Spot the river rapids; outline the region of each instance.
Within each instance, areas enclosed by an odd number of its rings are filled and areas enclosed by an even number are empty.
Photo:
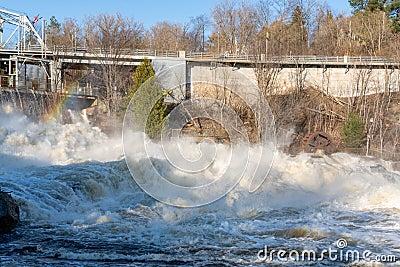
[[[33,122],[25,116],[12,111],[3,110],[0,116],[0,188],[11,193],[20,206],[22,221],[12,233],[0,236],[0,266],[234,266],[262,266],[271,264],[289,266],[346,266],[354,264],[374,266],[375,261],[388,262],[400,258],[400,173],[395,171],[391,162],[341,153],[317,157],[303,153],[294,157],[277,151],[269,176],[255,193],[249,193],[246,176],[224,197],[210,204],[194,208],[178,208],[159,202],[148,195],[136,184],[126,164],[120,136],[109,137],[83,119],[75,117],[75,123],[62,125],[56,121]],[[212,171],[203,173],[205,179],[211,179],[213,174],[224,169],[224,161],[213,162]],[[187,154],[194,153],[199,143],[188,141],[183,148]],[[303,250],[315,251],[316,258],[302,259]],[[344,257],[348,251],[361,256],[357,259]],[[156,154],[151,156],[163,163],[165,158]],[[337,250],[336,255],[330,255],[324,250]],[[140,173],[146,176],[146,166],[142,165]],[[165,172],[173,176],[172,170],[165,168]],[[224,144],[217,144],[224,154]],[[288,252],[279,256],[279,250]],[[137,133],[138,140],[144,137]],[[158,144],[152,143],[156,149]]]

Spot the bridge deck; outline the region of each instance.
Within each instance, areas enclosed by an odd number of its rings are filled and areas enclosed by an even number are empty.
[[[386,67],[399,68],[400,64],[400,58],[377,57],[371,56],[280,56],[266,57],[263,55],[239,54],[241,55],[225,53],[224,54],[214,53],[210,53],[175,51],[146,50],[132,49],[109,50],[99,49],[55,47],[54,49],[45,51],[41,50],[36,47],[31,47],[31,49],[22,51],[18,50],[12,50],[0,49],[0,56],[15,55],[30,57],[38,59],[43,58],[51,60],[56,59],[66,63],[89,64],[111,64],[117,62],[123,65],[138,65],[145,58],[149,58],[150,60],[167,58],[172,60],[179,59],[194,62],[211,62],[231,64],[271,64],[285,66],[296,66],[300,65],[305,66],[338,67],[342,68],[353,67],[362,67],[381,68]]]

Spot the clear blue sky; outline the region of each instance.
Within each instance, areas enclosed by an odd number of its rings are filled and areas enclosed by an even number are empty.
[[[150,28],[154,24],[159,21],[167,21],[180,23],[187,22],[192,17],[204,14],[209,14],[212,9],[219,1],[217,0],[66,0],[62,1],[52,0],[0,0],[0,7],[20,12],[25,13],[31,18],[38,14],[48,20],[53,15],[61,22],[66,18],[75,18],[79,21],[83,21],[86,16],[104,13],[113,14],[118,12],[127,17],[132,17],[137,21],[142,22],[146,28]],[[335,12],[345,12],[350,13],[350,8],[347,0],[334,0],[328,2]],[[251,0],[253,3],[257,0]]]

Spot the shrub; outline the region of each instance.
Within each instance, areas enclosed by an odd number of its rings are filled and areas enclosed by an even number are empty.
[[[344,141],[345,146],[351,148],[358,148],[362,146],[366,139],[365,123],[364,123],[362,118],[357,114],[355,113],[351,113],[348,118],[346,122],[343,126],[342,133],[342,137]]]

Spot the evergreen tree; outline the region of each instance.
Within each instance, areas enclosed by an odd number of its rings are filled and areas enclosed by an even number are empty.
[[[133,77],[135,84],[136,85],[128,90],[128,99],[132,100],[130,104],[130,108],[137,130],[145,130],[145,132],[150,138],[155,139],[160,138],[163,125],[167,117],[167,106],[164,101],[166,94],[159,84],[157,83],[151,63],[149,59],[144,59],[140,66],[137,67]]]
[[[400,0],[393,0],[387,5],[386,10],[389,16],[392,21],[394,27],[396,31],[396,32],[400,32]]]
[[[355,148],[359,148],[364,142],[366,137],[365,126],[365,125],[362,119],[358,114],[352,113],[351,113],[347,121],[344,125],[342,131],[342,136],[346,147]]]
[[[57,43],[57,42],[61,35],[62,29],[61,25],[57,20],[55,16],[52,16],[50,19],[50,23],[48,24],[46,28],[46,32],[48,43],[50,46],[58,44]]]
[[[134,74],[133,75],[133,79],[135,86],[131,88],[130,87],[129,94],[130,98],[131,98],[138,88],[147,80],[155,75],[155,73],[153,69],[150,61],[148,58],[144,58],[143,62],[137,67]]]
[[[349,0],[349,5],[353,8],[354,12],[367,12],[384,11],[391,20],[396,31],[399,32],[400,30],[400,0]]]
[[[386,0],[349,0],[349,3],[352,8],[357,12],[364,11],[370,11],[372,12],[380,10],[383,11],[385,6],[386,2],[389,2]]]
[[[292,53],[295,54],[301,55],[302,54],[307,53],[308,43],[308,34],[306,26],[306,21],[301,7],[300,6],[296,6],[295,10],[293,11],[291,21],[289,26],[291,38],[290,39]]]
[[[47,27],[48,30],[52,32],[57,32],[57,33],[61,32],[61,25],[57,20],[55,16],[53,16],[50,18],[50,22],[48,26]]]

